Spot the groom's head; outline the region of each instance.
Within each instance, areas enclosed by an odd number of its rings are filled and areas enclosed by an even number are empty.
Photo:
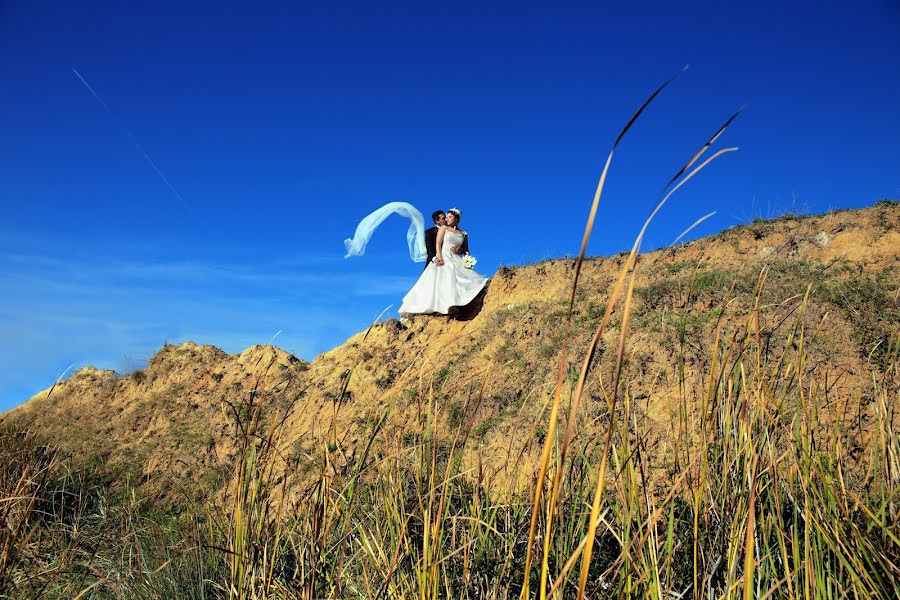
[[[439,210],[432,213],[432,218],[434,223],[439,226],[444,225],[446,217],[444,211]]]

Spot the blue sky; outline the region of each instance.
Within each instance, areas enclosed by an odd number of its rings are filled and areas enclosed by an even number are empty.
[[[740,146],[679,192],[649,234],[648,246],[666,245],[696,218],[717,210],[691,237],[785,211],[810,212],[862,206],[900,194],[900,4],[887,0],[847,2],[338,3],[7,2],[0,6],[0,411],[51,384],[71,364],[127,370],[140,367],[165,341],[211,343],[231,352],[272,341],[309,360],[362,329],[388,305],[396,307],[422,268],[408,260],[404,221],[390,220],[377,232],[364,257],[344,260],[342,242],[366,213],[391,200],[409,201],[424,212],[459,205],[481,272],[576,253],[599,170],[616,133],[649,92],[687,63],[692,66],[652,106],[617,152],[589,252],[608,255],[629,246],[659,188],[733,110],[748,106],[720,143]],[[109,108],[108,112],[73,73],[75,68]]]

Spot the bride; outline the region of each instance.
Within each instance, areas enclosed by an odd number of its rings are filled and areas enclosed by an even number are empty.
[[[446,225],[439,229],[436,242],[436,255],[432,263],[428,265],[414,286],[406,295],[398,312],[403,316],[415,314],[448,314],[451,307],[465,306],[475,299],[487,283],[487,279],[472,269],[464,266],[461,256],[453,250],[463,247],[467,234],[458,228],[462,213],[458,209],[452,208],[446,212]]]

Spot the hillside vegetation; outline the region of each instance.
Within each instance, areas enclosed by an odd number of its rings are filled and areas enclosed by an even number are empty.
[[[164,346],[143,369],[126,375],[87,367],[0,417],[4,439],[25,439],[53,455],[33,471],[43,473],[57,462],[84,476],[122,516],[193,525],[183,555],[147,550],[136,534],[131,543],[154,561],[182,597],[377,597],[512,597],[545,588],[566,598],[585,588],[590,595],[747,597],[763,595],[827,597],[839,589],[861,595],[896,592],[900,573],[898,397],[897,369],[900,341],[900,204],[883,201],[867,209],[753,222],[701,240],[639,255],[629,305],[600,327],[627,254],[586,260],[581,271],[571,319],[567,317],[576,261],[565,258],[497,270],[478,310],[461,320],[427,316],[380,322],[308,363],[272,346],[256,346],[236,355],[193,343]],[[115,574],[92,567],[80,582],[100,595],[138,594],[133,571]],[[210,538],[227,549],[226,558],[209,556]],[[0,493],[9,493],[24,477],[16,470]],[[593,547],[593,558],[579,575],[578,558]]]

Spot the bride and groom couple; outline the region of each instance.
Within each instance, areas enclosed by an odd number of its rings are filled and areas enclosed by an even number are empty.
[[[362,255],[374,230],[391,214],[397,214],[409,218],[411,222],[407,235],[411,259],[416,262],[426,262],[425,269],[416,283],[403,299],[399,312],[401,316],[420,314],[449,314],[452,309],[461,308],[473,302],[485,287],[488,280],[471,268],[475,261],[469,255],[467,233],[459,228],[462,215],[460,209],[452,208],[446,211],[435,211],[432,215],[434,226],[425,231],[423,215],[409,203],[392,202],[375,211],[362,220],[358,226],[353,239],[345,239],[346,257]]]

